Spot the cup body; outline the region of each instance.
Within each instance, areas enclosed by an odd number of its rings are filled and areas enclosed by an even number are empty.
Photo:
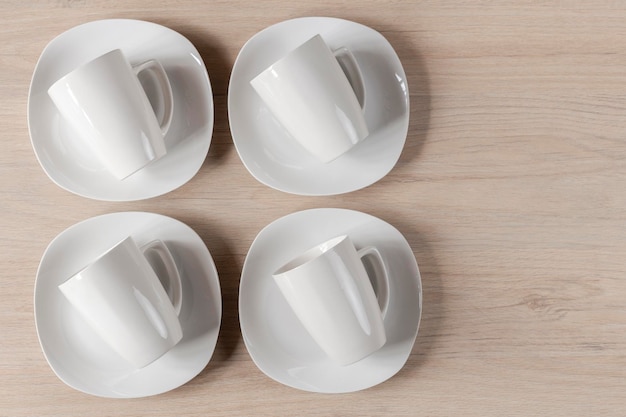
[[[307,150],[323,162],[329,162],[340,156],[369,135],[361,106],[349,81],[334,55],[319,34],[312,38],[270,66],[252,80],[251,84],[276,118],[294,138]]]
[[[346,236],[341,236],[318,245],[284,265],[273,274],[274,279],[295,314],[316,342],[330,358],[341,365],[349,365],[367,356],[381,348],[387,342],[380,308],[363,263],[350,239]]]
[[[166,154],[166,150],[163,131],[142,86],[133,69],[121,50],[115,49],[77,68],[57,81],[49,88],[48,93],[61,115],[80,135],[88,144],[106,168],[118,179],[125,178]]]
[[[83,269],[60,285],[59,288],[75,309],[105,342],[124,358],[138,369],[146,366],[167,352],[182,339],[182,329],[175,309],[154,270],[132,238],[128,237],[109,250]]]

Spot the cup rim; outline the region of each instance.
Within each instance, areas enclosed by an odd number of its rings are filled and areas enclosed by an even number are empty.
[[[124,54],[120,48],[115,48],[88,61],[83,63],[78,66],[73,68],[68,72],[51,84],[47,91],[49,95],[51,90],[56,89],[56,86],[68,79],[68,78],[77,72],[80,71],[103,58],[104,58],[112,54],[119,54],[125,58]]]
[[[76,278],[80,274],[90,268],[114,250],[127,241],[130,240],[136,245],[136,243],[130,234],[110,247],[105,251],[99,255],[94,259],[88,262],[88,264],[84,266],[74,273],[56,287],[60,287]]]
[[[253,77],[250,83],[254,83],[258,79],[278,65],[282,65],[282,63],[288,60],[306,45],[310,42],[317,38],[319,38],[322,42],[329,50],[332,55],[332,51],[324,39],[321,34],[317,33],[291,50],[286,54],[282,56],[277,60],[273,62],[260,72],[260,73]]]
[[[318,244],[302,253],[291,259],[280,267],[272,274],[274,277],[282,275],[302,268],[314,261],[326,253],[332,250],[345,241],[349,240],[349,236],[345,234],[326,240],[325,242]]]

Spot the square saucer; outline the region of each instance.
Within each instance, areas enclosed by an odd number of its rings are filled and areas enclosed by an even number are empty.
[[[169,217],[147,212],[122,212],[97,216],[78,223],[61,232],[47,247],[39,265],[34,292],[35,321],[40,344],[45,357],[55,374],[70,387],[91,395],[113,398],[134,398],[155,395],[174,389],[186,383],[201,372],[211,359],[217,342],[222,312],[221,294],[218,275],[211,255],[200,237],[188,225]],[[60,284],[117,242],[131,234],[139,245],[158,239],[168,246],[181,273],[183,300],[179,318],[183,332],[183,339],[164,355],[144,368],[136,369],[109,347],[74,310],[58,288]]]
[[[379,384],[392,377],[403,367],[411,353],[418,332],[422,307],[422,290],[420,274],[412,249],[399,231],[381,219],[361,212],[343,209],[321,208],[297,212],[278,219],[267,226],[257,235],[250,248],[243,267],[239,295],[240,324],[245,344],[251,357],[259,369],[277,382],[300,390],[323,393],[342,393],[362,390]],[[341,366],[329,359],[317,345],[290,308],[272,277],[274,271],[292,258],[319,243],[342,234],[348,235],[358,249],[368,246],[376,246],[385,260],[389,273],[389,303],[384,319],[387,342],[381,349],[352,365]]]
[[[229,121],[233,140],[240,158],[252,176],[262,183],[275,189],[294,194],[319,196],[346,193],[366,187],[383,178],[396,164],[405,144],[409,123],[409,97],[408,84],[402,64],[392,46],[380,33],[369,27],[347,20],[325,17],[306,17],[285,21],[266,28],[251,38],[242,48],[233,67],[228,92]],[[322,163],[305,151],[276,120],[249,82],[270,65],[316,34],[320,34],[332,50],[345,46],[352,52],[361,70],[365,86],[365,117],[370,135],[348,152],[329,163]]]
[[[196,174],[204,162],[211,142],[214,119],[214,107],[211,87],[206,68],[198,51],[184,36],[166,27],[150,22],[126,19],[108,19],[90,22],[72,28],[56,37],[46,46],[39,59],[32,77],[28,101],[28,123],[31,143],[41,167],[53,182],[70,192],[87,198],[109,201],[134,201],[159,196],[183,185]],[[172,86],[174,105],[172,124],[165,138],[167,154],[124,180],[119,180],[109,173],[78,135],[60,115],[47,93],[48,88],[57,80],[78,66],[114,49],[120,48],[133,65],[151,59],[156,59],[163,65]]]

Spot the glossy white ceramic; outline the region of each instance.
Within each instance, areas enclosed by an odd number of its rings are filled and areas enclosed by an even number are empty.
[[[221,322],[221,299],[218,275],[211,256],[202,239],[188,226],[177,220],[157,214],[141,212],[121,212],[94,217],[75,224],[61,233],[50,243],[42,257],[35,282],[34,301],[36,329],[43,352],[54,373],[69,386],[89,394],[105,397],[120,398],[144,397],[169,391],[189,381],[204,369],[214,352]],[[147,366],[137,369],[105,344],[81,316],[77,314],[57,287],[68,277],[80,270],[87,260],[95,258],[128,235],[132,235],[139,247],[158,239],[166,243],[180,270],[182,286],[182,307],[178,316],[182,328],[183,338],[176,346]],[[162,269],[158,269],[158,275],[162,275]]]
[[[156,239],[140,250],[130,235],[90,263],[58,287],[76,311],[105,342],[122,357],[137,368],[142,368],[160,357],[177,344],[182,338],[182,329],[177,316],[181,306],[180,275],[170,252],[162,241]],[[147,252],[156,254],[165,269],[165,276],[157,276],[147,257]],[[177,299],[171,300],[160,279],[164,281],[167,288],[179,288],[172,293],[177,295]]]
[[[233,67],[228,91],[228,107],[231,132],[239,156],[250,173],[263,184],[285,192],[303,195],[329,195],[345,193],[368,186],[384,177],[395,165],[405,144],[409,122],[409,95],[407,79],[400,61],[393,48],[381,34],[366,26],[346,20],[324,17],[307,17],[285,21],[269,27],[252,37],[242,48]],[[271,64],[316,34],[320,34],[331,49],[344,47],[351,51],[359,65],[367,94],[364,113],[370,135],[349,151],[331,162],[323,163],[302,148],[271,114],[269,110],[249,82]]]
[[[380,253],[372,247],[364,248],[359,254],[348,236],[342,235],[319,244],[281,266],[272,276],[290,307],[303,325],[322,350],[333,360],[341,365],[348,365],[358,361],[381,348],[386,342],[382,313],[367,272],[361,258],[365,256],[375,256],[385,272],[382,281],[387,281],[386,267]],[[382,280],[374,278],[378,282]]]
[[[320,35],[315,35],[261,72],[250,83],[276,118],[297,142],[322,162],[330,162],[349,150],[369,134],[362,109],[351,84],[334,54],[326,44]]]
[[[185,37],[173,30],[160,25],[144,21],[124,19],[107,19],[94,21],[77,26],[61,34],[50,42],[42,52],[33,74],[28,99],[28,123],[31,142],[40,165],[53,182],[71,192],[88,198],[111,201],[127,201],[151,198],[171,191],[186,183],[198,172],[206,157],[211,141],[214,118],[212,91],[206,68],[198,51]],[[113,49],[121,49],[131,64],[136,65],[150,59],[156,59],[161,63],[171,84],[174,106],[171,125],[164,138],[167,154],[124,180],[119,180],[103,165],[81,138],[59,113],[47,93],[48,88],[57,80],[75,68]],[[141,73],[139,79],[155,109],[161,108],[153,77],[143,77]]]
[[[271,223],[258,234],[251,246],[243,267],[239,295],[239,318],[245,344],[255,364],[269,377],[285,385],[307,391],[330,393],[341,393],[362,390],[381,383],[396,374],[405,364],[412,350],[420,322],[422,303],[420,274],[412,249],[401,233],[385,221],[361,212],[343,209],[321,208],[292,213]],[[389,276],[389,299],[384,324],[387,341],[383,347],[362,360],[348,366],[339,365],[328,357],[311,337],[291,309],[273,280],[272,273],[289,260],[317,244],[342,234],[349,235],[357,249],[373,246],[379,250],[387,265]]]
[[[157,60],[150,60],[136,66],[132,67],[120,49],[114,49],[77,68],[54,83],[48,90],[50,97],[65,120],[85,142],[100,162],[118,179],[123,179],[166,154],[164,138],[170,125],[173,108],[171,87],[163,66]],[[163,104],[161,122],[158,118],[138,78],[142,72],[153,74],[160,100]]]

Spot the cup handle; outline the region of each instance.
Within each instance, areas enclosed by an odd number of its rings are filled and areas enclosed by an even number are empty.
[[[344,47],[342,47],[333,51],[334,55],[347,78],[363,111],[365,108],[365,85],[361,71],[353,54],[350,50]]]
[[[140,249],[145,257],[149,251],[158,255],[164,266],[167,272],[167,279],[169,280],[168,291],[167,290],[168,295],[177,315],[180,314],[182,303],[182,286],[180,274],[172,255],[165,243],[159,240],[155,240],[140,247]]]
[[[160,127],[164,136],[167,132],[171,124],[173,113],[173,95],[171,85],[163,66],[156,60],[152,59],[133,67],[136,76],[143,71],[150,71],[156,81],[157,81],[164,105],[163,120],[160,121]]]
[[[360,249],[361,250],[356,251],[362,262],[364,257],[368,256],[375,259],[377,261],[372,263],[374,270],[373,277],[369,277],[375,281],[374,282],[376,291],[375,291],[383,319],[385,317],[389,302],[389,276],[387,268],[381,254],[377,248],[371,246]]]

